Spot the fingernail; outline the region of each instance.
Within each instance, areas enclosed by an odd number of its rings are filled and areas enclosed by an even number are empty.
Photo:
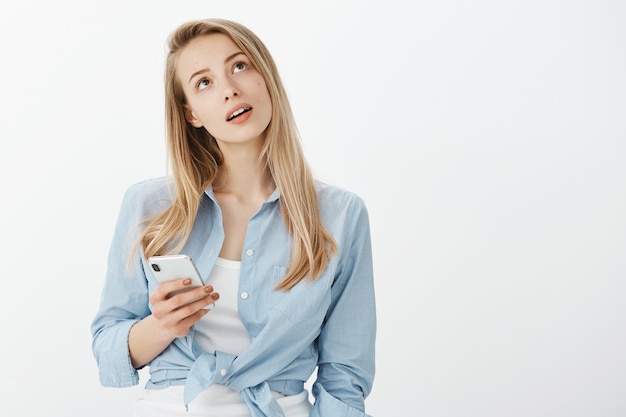
[[[192,281],[191,279],[185,279],[183,282],[184,285],[190,285]]]
[[[219,299],[219,293],[213,293],[211,296],[211,298],[215,300]]]
[[[213,287],[211,286],[206,286],[205,289],[205,291],[207,294],[212,292],[213,291]]]

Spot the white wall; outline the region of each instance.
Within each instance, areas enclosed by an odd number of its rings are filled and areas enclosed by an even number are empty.
[[[293,105],[311,164],[321,178],[358,192],[370,207],[379,316],[378,373],[367,410],[375,416],[626,416],[626,302],[626,163],[626,5],[619,1],[369,1],[262,2],[258,1],[108,2],[32,0],[0,4],[1,65],[0,120],[2,199],[0,218],[3,269],[0,305],[2,416],[129,416],[130,404],[141,388],[106,389],[99,386],[88,326],[97,308],[108,246],[122,193],[130,183],[164,173],[162,75],[165,37],[177,25],[192,18],[225,17],[245,23],[264,40],[276,58]]]

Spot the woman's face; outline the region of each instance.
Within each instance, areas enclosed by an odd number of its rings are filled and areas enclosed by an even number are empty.
[[[220,143],[242,144],[252,141],[262,143],[264,139],[264,133],[271,119],[272,109],[271,100],[264,80],[259,72],[252,66],[250,61],[231,39],[222,34],[211,34],[195,38],[181,51],[176,68],[176,75],[182,86],[187,101],[185,115],[187,121],[195,127],[203,127]]]

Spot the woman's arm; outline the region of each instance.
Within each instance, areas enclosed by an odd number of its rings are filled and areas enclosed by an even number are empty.
[[[211,287],[200,287],[188,292],[178,294],[168,299],[166,294],[189,285],[182,280],[161,284],[149,295],[150,290],[141,258],[141,252],[138,248],[131,254],[131,249],[137,236],[138,226],[146,214],[146,183],[140,183],[130,187],[124,195],[109,252],[106,276],[101,296],[100,308],[92,322],[91,328],[93,339],[92,349],[99,367],[101,383],[105,386],[129,386],[138,383],[137,369],[147,364],[166,348],[176,338],[187,334],[189,328],[207,312],[203,308],[219,297]],[[204,297],[182,308],[179,307],[199,297]],[[150,190],[154,190],[154,184],[150,184]]]
[[[331,302],[322,331],[318,340],[319,354],[317,379],[313,391],[316,401],[315,408],[311,416],[321,416],[336,415],[360,417],[364,416],[364,400],[371,390],[375,368],[374,356],[376,328],[376,315],[371,247],[368,214],[362,200],[355,197],[351,202],[350,216],[345,217],[352,222],[345,229],[341,240],[340,257],[336,277],[331,290]]]
[[[115,228],[109,251],[104,285],[102,289],[99,308],[91,324],[92,340],[92,349],[99,368],[101,384],[105,386],[120,387],[135,385],[139,380],[137,372],[130,359],[128,345],[128,338],[130,330],[135,324],[151,314],[148,304],[148,284],[142,264],[139,249],[131,255],[131,249],[137,234],[137,228],[142,216],[143,197],[142,186],[138,184],[130,187],[124,195]],[[132,255],[130,265],[128,258]]]
[[[131,328],[128,341],[130,357],[134,367],[139,368],[150,362],[164,350],[176,338],[186,336],[193,325],[209,312],[205,307],[219,299],[219,293],[213,293],[213,286],[205,286],[180,293],[168,299],[167,294],[182,289],[191,284],[190,278],[160,284],[149,297],[150,302],[153,306],[153,313],[137,323]]]

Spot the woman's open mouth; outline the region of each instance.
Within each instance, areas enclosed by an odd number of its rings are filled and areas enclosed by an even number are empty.
[[[230,121],[248,112],[253,109],[250,107],[241,107],[243,108],[238,109],[231,114],[227,119],[227,121]]]

